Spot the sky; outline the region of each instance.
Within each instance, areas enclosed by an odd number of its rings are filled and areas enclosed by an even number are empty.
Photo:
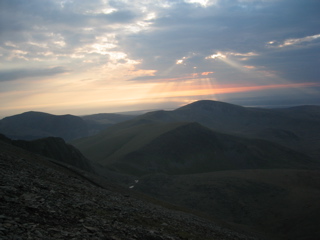
[[[0,0],[0,117],[12,115],[28,111],[39,111],[57,114],[71,114],[80,115],[104,112],[120,112],[147,109],[173,109],[197,100],[210,99],[247,106],[278,107],[297,105],[320,105],[320,1],[316,0],[132,0],[27,0]]]

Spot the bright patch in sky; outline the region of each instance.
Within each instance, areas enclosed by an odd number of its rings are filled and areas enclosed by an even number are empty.
[[[300,38],[293,38],[285,40],[282,44],[277,45],[275,46],[281,48],[295,45],[299,45],[299,44],[311,42],[320,38],[320,34],[315,34],[317,35],[308,36]],[[273,46],[278,42],[274,41],[271,41],[267,43],[271,46]]]
[[[190,3],[194,3],[199,4],[204,7],[206,7],[214,4],[218,1],[208,0],[185,0],[185,2]]]
[[[207,59],[211,59],[222,58],[227,58],[225,57],[227,56],[220,53],[216,53],[218,54],[213,54],[205,58]]]

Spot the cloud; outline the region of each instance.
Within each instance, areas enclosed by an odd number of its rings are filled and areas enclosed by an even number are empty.
[[[293,38],[287,39],[278,45],[276,41],[271,41],[267,43],[268,48],[269,47],[273,47],[280,48],[292,46],[300,45],[304,43],[307,43],[312,42],[320,38],[320,34],[315,34],[317,35],[308,36],[300,38]]]
[[[30,78],[34,78],[52,76],[60,74],[69,72],[69,70],[68,70],[63,67],[54,67],[52,68],[40,68],[24,69],[20,69],[4,70],[0,71],[0,82],[17,80],[21,79]]]
[[[218,4],[199,9],[192,4],[177,3],[163,13],[159,10],[158,18],[154,20],[155,31],[151,29],[138,35],[130,36],[119,40],[119,42],[133,58],[143,59],[141,67],[149,69],[158,68],[159,72],[164,71],[179,59],[181,63],[189,52],[195,52],[199,55],[206,56],[217,52],[260,53],[267,58],[271,54],[265,47],[265,42],[271,39],[275,39],[280,42],[289,35],[296,34],[301,34],[314,31],[317,21],[317,14],[313,11],[308,12],[304,9],[310,9],[314,7],[314,1],[308,1],[301,3],[298,1],[269,1],[219,1]]]
[[[207,76],[213,74],[215,72],[202,72],[201,75],[203,76]]]
[[[251,69],[255,69],[257,67],[254,66],[246,65],[242,67],[245,67],[243,68]]]
[[[122,30],[124,25],[128,25],[135,21],[136,13],[129,9],[116,9],[115,11],[107,12],[108,6],[101,1],[46,1],[32,0],[28,1],[14,0],[10,1],[6,0],[0,2],[0,10],[1,16],[0,27],[1,31],[0,40],[0,50],[4,52],[1,60],[13,60],[17,59],[24,60],[39,61],[58,60],[73,54],[80,48],[84,48],[85,46],[97,44],[97,39],[107,35],[110,40],[110,44],[114,44],[114,38],[109,37]],[[13,55],[11,50],[3,43],[10,43],[16,47],[15,51],[20,51],[29,56]],[[51,53],[50,57],[47,52]]]

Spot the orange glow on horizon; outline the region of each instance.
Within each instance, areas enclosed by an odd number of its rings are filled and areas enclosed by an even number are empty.
[[[212,86],[208,86],[200,85],[196,86],[194,85],[180,86],[178,90],[171,89],[167,91],[157,91],[157,96],[162,97],[176,97],[191,96],[195,96],[212,95],[219,94],[234,93],[245,92],[258,91],[272,89],[295,88],[311,87],[320,86],[320,83],[314,83],[298,83],[278,84],[266,85],[248,86],[230,85],[226,85],[216,88],[212,88]]]

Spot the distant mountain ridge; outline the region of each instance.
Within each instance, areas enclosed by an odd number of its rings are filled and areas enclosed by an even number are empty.
[[[202,100],[184,106],[172,111],[159,111],[147,113],[134,119],[136,121],[169,122],[197,122],[204,126],[219,132],[246,137],[271,141],[304,153],[319,159],[320,157],[320,148],[319,144],[320,140],[320,106],[303,106],[279,109],[271,109],[244,107],[232,104],[222,102],[207,100]]]
[[[146,113],[131,120],[116,124],[97,135],[87,139],[75,142],[75,145],[88,157],[100,162],[102,161],[107,162],[117,158],[122,159],[119,155],[122,150],[129,149],[127,143],[131,139],[135,139],[132,131],[153,133],[157,128],[161,129],[161,125],[155,126],[151,124],[177,123],[180,122],[196,122],[218,133],[224,133],[235,136],[253,139],[260,139],[287,147],[294,151],[303,153],[316,159],[320,154],[320,119],[317,114],[310,115],[310,112],[316,113],[320,108],[316,106],[303,106],[294,108],[282,109],[273,109],[249,108],[216,101],[202,100],[187,105],[172,111],[158,111]],[[135,140],[135,142],[140,142],[143,140]],[[308,111],[308,115],[303,113]],[[146,136],[143,141],[146,141]],[[137,149],[131,150],[136,151]]]
[[[277,109],[256,108],[250,107],[245,107],[223,102],[207,100],[201,100],[184,106],[171,111],[160,111],[152,112],[139,116],[140,119],[148,119],[156,121],[167,121],[165,122],[179,121],[198,122],[205,126],[222,132],[233,133],[246,133],[257,129],[269,127],[290,129],[299,125],[306,125],[312,123],[320,123],[320,106],[305,106]]]
[[[60,137],[67,141],[96,134],[102,130],[113,125],[114,124],[131,119],[136,116],[132,115],[127,115],[108,113],[93,114],[80,117],[68,114],[66,115],[57,115],[41,112],[30,111],[4,118],[5,119],[0,120],[0,132],[13,139],[32,140],[48,137]]]
[[[4,118],[5,119],[0,120],[0,133],[4,134],[10,138],[15,139],[32,140],[52,136],[56,137],[60,137],[67,141],[78,138],[83,137],[88,135],[88,131],[87,126],[83,119],[79,117],[71,115],[54,115],[46,113],[30,111],[20,114]]]

